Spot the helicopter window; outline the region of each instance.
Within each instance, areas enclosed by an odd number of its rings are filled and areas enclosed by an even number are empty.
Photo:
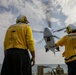
[[[50,37],[47,37],[47,41],[51,41]]]

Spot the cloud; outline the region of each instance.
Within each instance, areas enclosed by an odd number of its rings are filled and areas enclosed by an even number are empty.
[[[61,23],[59,20],[60,19],[52,18],[51,18],[52,23],[53,22],[57,22],[60,27]]]
[[[64,1],[60,0],[54,0],[58,3],[55,4],[62,6],[60,8],[62,13],[66,16],[67,16],[67,17],[65,21],[66,24],[75,23],[76,21],[76,0],[71,1],[73,0],[62,0]]]

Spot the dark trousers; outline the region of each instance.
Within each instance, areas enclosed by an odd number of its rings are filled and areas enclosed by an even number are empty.
[[[67,62],[68,71],[68,75],[76,75],[76,60],[68,63]]]
[[[1,71],[1,75],[32,75],[31,65],[30,58],[28,51],[21,49],[16,48],[12,48],[8,50],[7,51],[5,55],[5,56],[2,67]]]

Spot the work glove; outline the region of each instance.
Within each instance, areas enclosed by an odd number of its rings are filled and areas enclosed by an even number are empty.
[[[62,54],[62,57],[66,56],[65,55],[65,50]]]

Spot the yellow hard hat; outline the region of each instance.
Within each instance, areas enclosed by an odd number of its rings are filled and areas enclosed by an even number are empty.
[[[26,16],[22,15],[19,15],[16,20],[16,23],[21,23],[19,22],[23,23],[27,23],[26,24],[30,22],[28,21]]]
[[[66,29],[66,32],[69,33],[75,33],[76,31],[76,26],[72,24],[69,24]]]

